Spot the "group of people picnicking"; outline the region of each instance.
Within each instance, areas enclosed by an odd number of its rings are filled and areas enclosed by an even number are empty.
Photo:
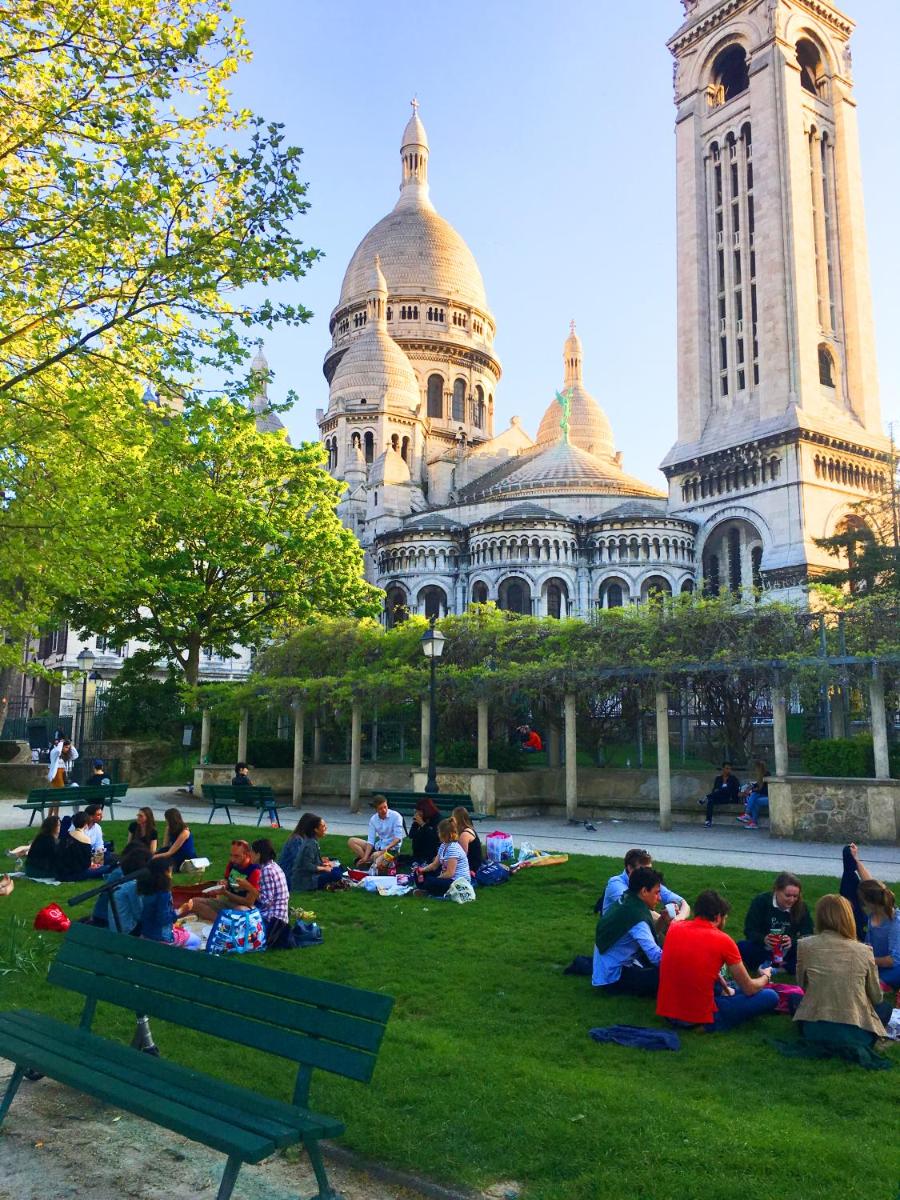
[[[804,901],[801,879],[787,871],[777,875],[770,890],[753,898],[744,920],[744,938],[736,942],[725,931],[731,904],[714,889],[703,890],[692,905],[667,887],[647,850],[633,849],[626,853],[623,872],[612,877],[596,907],[599,912],[592,963],[592,985],[605,994],[656,997],[656,1013],[676,1029],[729,1030],[786,1002],[802,1034],[799,1047],[785,1052],[839,1054],[869,1066],[885,1066],[887,1061],[871,1051],[876,1038],[883,1036],[893,1008],[889,993],[900,990],[900,916],[892,890],[872,876],[853,843],[845,849],[840,892],[821,897],[812,916]],[[796,986],[772,984],[773,976],[783,973],[796,975]]]

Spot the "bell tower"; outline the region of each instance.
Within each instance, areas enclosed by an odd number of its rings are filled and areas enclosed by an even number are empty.
[[[699,521],[698,564],[707,590],[765,588],[780,598],[801,599],[807,580],[829,562],[813,539],[834,534],[852,503],[886,484],[889,446],[881,428],[856,115],[849,44],[854,24],[827,0],[682,0],[685,20],[668,44],[675,60],[678,281],[678,440],[663,462],[673,510]]]

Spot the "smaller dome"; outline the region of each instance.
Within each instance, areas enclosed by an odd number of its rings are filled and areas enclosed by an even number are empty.
[[[430,149],[426,131],[422,122],[418,115],[418,102],[413,100],[413,113],[406,126],[403,134],[401,146],[404,148],[408,146],[417,146]]]
[[[610,422],[598,403],[584,386],[582,379],[583,356],[581,340],[575,331],[575,322],[570,323],[570,333],[564,344],[564,393],[570,394],[568,439],[571,444],[598,457],[612,460],[615,454],[615,444]],[[537,432],[536,445],[546,446],[562,439],[563,433],[560,423],[563,415],[559,402],[554,399],[545,412]]]
[[[252,372],[267,374],[269,370],[269,365],[263,350],[263,341],[259,340],[257,344],[257,351],[250,364]]]

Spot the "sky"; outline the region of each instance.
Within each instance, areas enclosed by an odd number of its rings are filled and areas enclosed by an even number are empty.
[[[327,0],[234,0],[255,58],[234,80],[235,99],[284,126],[288,141],[303,148],[310,209],[297,223],[302,240],[325,254],[298,285],[273,289],[273,296],[300,301],[315,314],[303,328],[265,333],[265,352],[275,376],[269,394],[279,400],[292,388],[300,399],[284,419],[294,442],[318,438],[315,409],[327,407],[327,385],[320,366],[330,343],[328,324],[349,259],[366,232],[394,206],[400,181],[400,139],[416,94],[430,143],[429,179],[434,207],[465,239],[479,264],[497,329],[495,348],[504,370],[496,395],[495,433],[517,414],[531,436],[562,381],[562,347],[572,318],[583,341],[585,385],[607,412],[626,471],[664,488],[657,466],[676,438],[676,322],[672,60],[665,43],[683,20],[680,0],[495,0],[346,5]],[[900,253],[897,233],[900,151],[896,48],[900,40],[900,0],[845,0],[844,9],[858,24],[852,45],[884,421],[900,421],[900,378],[891,352],[900,332]]]

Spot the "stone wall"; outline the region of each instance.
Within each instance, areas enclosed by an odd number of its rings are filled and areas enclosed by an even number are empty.
[[[771,835],[806,840],[842,843],[897,842],[900,828],[900,781],[847,778],[789,776],[769,780],[770,824]]]
[[[303,771],[303,809],[314,809],[317,800],[326,804],[349,803],[349,764],[317,764],[305,763]],[[361,791],[363,795],[383,789],[402,791],[412,789],[413,768],[408,765],[363,763],[361,767]],[[255,785],[272,787],[276,794],[292,796],[292,768],[268,768],[252,767],[251,777]],[[199,796],[203,782],[225,784],[230,784],[234,771],[233,764],[213,764],[194,768],[194,790]]]

